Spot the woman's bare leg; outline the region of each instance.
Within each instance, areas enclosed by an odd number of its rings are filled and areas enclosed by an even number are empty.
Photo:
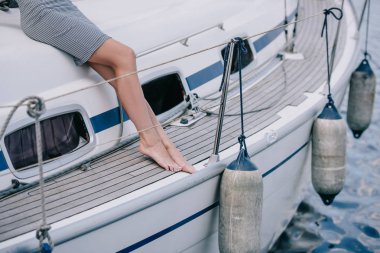
[[[190,173],[196,172],[195,171],[194,167],[188,164],[186,160],[172,142],[166,134],[164,130],[160,125],[158,121],[156,116],[147,101],[146,104],[150,117],[152,121],[153,125],[157,125],[157,131],[165,147],[174,161],[181,167],[183,171]],[[97,72],[106,80],[113,79],[115,75],[110,67],[94,63],[89,63],[90,66]],[[109,83],[113,86],[114,82]]]
[[[88,62],[88,65],[98,73],[104,80],[108,80],[114,78],[115,78],[115,74],[112,68],[107,66],[96,63]],[[116,84],[115,81],[112,81],[108,83],[112,85],[111,86],[115,87]]]
[[[177,171],[181,169],[179,165],[175,163],[166,149],[157,131],[152,122],[138,78],[136,73],[114,81],[112,85],[115,89],[123,107],[134,124],[139,132],[140,138],[140,152],[150,157],[158,163],[162,167],[168,170]],[[112,70],[117,77],[128,73],[132,73],[136,71],[135,58],[133,51],[124,45],[112,39],[109,39],[93,54],[89,60],[90,66],[96,64],[103,65],[112,69]]]

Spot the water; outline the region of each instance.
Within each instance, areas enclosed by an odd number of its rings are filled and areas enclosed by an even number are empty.
[[[347,163],[346,180],[344,189],[336,198],[331,206],[324,206],[319,197],[311,187],[305,199],[300,205],[296,214],[285,231],[271,251],[272,253],[285,252],[310,252],[314,253],[335,252],[360,252],[364,253],[375,252],[380,252],[380,25],[380,0],[375,0],[371,2],[370,32],[368,50],[372,57],[370,64],[377,78],[376,98],[371,126],[363,134],[359,140],[353,138],[350,129],[348,132]],[[356,9],[359,14],[365,0],[353,0]],[[347,93],[341,109],[342,115],[346,119],[347,101]],[[362,53],[357,61],[358,66],[363,57]],[[361,33],[364,39],[365,27],[362,27]],[[360,48],[364,49],[364,43]]]

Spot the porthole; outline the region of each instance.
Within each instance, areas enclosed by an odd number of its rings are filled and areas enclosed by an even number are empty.
[[[146,99],[152,108],[155,114],[158,115],[167,111],[173,108],[179,104],[184,101],[184,97],[185,93],[180,76],[175,73],[164,76],[158,78],[144,84],[143,84],[142,88]]]
[[[43,161],[48,161],[74,151],[89,143],[90,137],[82,116],[79,112],[73,112],[45,119],[41,121],[42,144],[43,156]],[[10,159],[15,170],[24,170],[34,166],[37,164],[37,152],[35,132],[35,124],[30,124],[11,133],[5,136],[4,141],[5,146]]]

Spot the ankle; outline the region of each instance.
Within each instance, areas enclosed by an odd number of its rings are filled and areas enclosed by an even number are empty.
[[[159,143],[161,143],[161,141],[160,137],[159,137],[154,129],[150,129],[152,130],[142,131],[144,132],[139,132],[140,140],[141,145],[145,147],[151,147],[156,145]]]
[[[158,128],[157,131],[160,138],[163,144],[167,149],[176,148],[176,146],[174,144],[169,138],[163,130]]]

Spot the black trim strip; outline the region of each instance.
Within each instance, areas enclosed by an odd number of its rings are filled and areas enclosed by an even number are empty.
[[[215,203],[208,207],[200,211],[181,221],[157,233],[151,236],[132,245],[122,250],[117,252],[118,253],[123,253],[130,252],[139,248],[159,238],[180,227],[202,215],[219,205],[219,202],[215,202]]]
[[[305,147],[306,147],[309,142],[310,141],[308,141],[299,148],[293,153],[284,160],[274,167],[266,172],[262,175],[263,177],[263,178],[267,176],[273,172],[288,161],[293,157]]]

